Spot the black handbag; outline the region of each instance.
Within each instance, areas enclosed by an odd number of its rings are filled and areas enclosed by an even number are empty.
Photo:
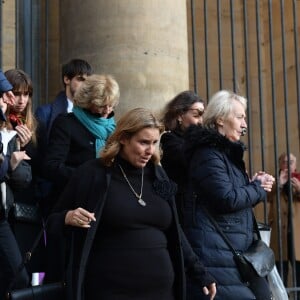
[[[253,222],[256,233],[258,239],[254,240],[248,249],[244,252],[240,252],[234,249],[231,243],[220,227],[213,217],[209,213],[206,208],[203,208],[207,215],[209,219],[230,249],[232,251],[234,260],[242,280],[252,291],[257,298],[266,300],[268,299],[272,299],[272,295],[271,292],[261,293],[261,288],[258,286],[263,286],[262,280],[271,272],[275,265],[275,258],[273,250],[264,242],[261,239],[260,233],[259,231],[257,222],[253,213]],[[261,294],[265,294],[262,297]]]
[[[59,283],[52,283],[35,286],[30,287],[23,289],[15,290],[7,293],[7,300],[62,300],[66,299],[65,294],[65,283],[61,283],[57,282]]]
[[[271,248],[266,245],[261,239],[259,239],[254,241],[246,251],[242,253],[237,252],[234,256],[234,259],[240,274],[244,282],[248,282],[252,280],[255,276],[265,277],[269,274],[275,265],[275,261],[274,254]]]
[[[21,202],[15,202],[14,205],[13,211],[14,221],[20,222],[24,222],[34,224],[41,224],[42,222],[42,214],[39,205],[35,204],[29,204]]]
[[[18,275],[25,266],[30,260],[32,256],[32,254],[36,248],[40,240],[44,233],[45,228],[43,228],[38,234],[30,250],[26,254],[16,273],[14,278],[11,283],[6,294],[6,299],[9,300],[66,300],[66,284],[63,282],[44,284],[36,286],[31,286],[23,289],[11,290],[16,280]]]

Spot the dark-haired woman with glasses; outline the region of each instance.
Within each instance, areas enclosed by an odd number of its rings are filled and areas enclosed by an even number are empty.
[[[204,112],[204,104],[202,99],[197,94],[192,91],[184,91],[175,96],[166,106],[162,120],[165,126],[166,132],[162,135],[160,143],[163,153],[161,163],[170,178],[178,185],[178,189],[176,197],[176,204],[180,220],[182,223],[183,199],[186,181],[186,162],[183,153],[184,140],[183,136],[186,129],[191,125],[202,124],[202,116]]]

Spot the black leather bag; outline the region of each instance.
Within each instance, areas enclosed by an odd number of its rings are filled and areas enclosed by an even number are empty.
[[[45,284],[26,288],[12,291],[8,293],[7,294],[6,299],[9,300],[65,300],[66,298],[65,292],[66,288],[64,283],[48,283],[50,284]]]
[[[14,285],[18,275],[21,271],[31,259],[32,255],[44,233],[44,231],[47,225],[47,220],[45,223],[45,228],[42,228],[38,234],[30,250],[26,253],[22,262],[19,266],[14,278],[10,284],[8,290],[6,294],[6,299],[9,300],[66,300],[66,284],[62,282],[52,283],[39,285],[35,286],[31,286],[26,288],[13,290]]]
[[[275,265],[275,259],[274,255],[273,250],[264,243],[261,238],[257,222],[253,213],[253,223],[258,239],[254,240],[250,246],[245,252],[241,253],[235,250],[231,244],[229,240],[213,217],[209,213],[206,208],[203,208],[211,222],[214,226],[225,242],[233,254],[233,257],[242,280],[248,287],[253,293],[258,300],[268,300],[273,299],[271,291],[267,282],[265,278],[271,271]]]
[[[234,252],[234,259],[242,279],[245,282],[250,282],[254,278],[258,276],[263,277],[267,276],[275,266],[275,259],[274,254],[271,248],[266,245],[262,240],[259,239],[254,241],[248,249],[243,253]]]
[[[14,209],[13,213],[15,222],[24,222],[34,224],[41,224],[42,222],[42,215],[40,207],[36,204],[29,204],[21,202],[15,202],[14,205]]]

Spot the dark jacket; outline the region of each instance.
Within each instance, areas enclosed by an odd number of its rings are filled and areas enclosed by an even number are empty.
[[[50,216],[49,225],[49,230],[54,233],[65,232],[69,237],[72,236],[72,245],[69,257],[73,258],[70,265],[67,274],[71,274],[67,283],[68,287],[75,293],[73,297],[70,296],[68,299],[84,300],[82,289],[84,278],[85,269],[98,225],[101,221],[101,216],[103,208],[107,199],[107,193],[110,183],[111,173],[111,169],[102,166],[99,158],[86,163],[78,168],[62,194],[54,213]],[[188,274],[201,286],[214,282],[214,279],[207,273],[187,242],[179,225],[174,202],[174,192],[173,185],[168,179],[162,168],[158,166],[153,166],[156,180],[156,191],[162,198],[169,202],[173,213],[173,223],[167,238],[169,249],[175,272],[175,283],[177,299],[185,299],[185,282],[183,254],[185,258],[185,264]],[[74,209],[78,207],[82,207],[95,213],[97,221],[92,226],[89,230],[77,228],[70,226],[65,226],[64,221],[67,210]]]
[[[183,132],[180,130],[166,131],[161,137],[160,141],[160,145],[163,153],[162,155],[161,164],[170,179],[174,181],[178,185],[178,190],[176,196],[176,204],[181,225],[183,222],[183,197],[184,197],[187,180],[187,164],[186,159],[184,155],[184,141]]]
[[[48,145],[50,132],[54,121],[58,115],[67,113],[67,109],[68,105],[67,97],[65,91],[61,91],[56,97],[54,101],[51,103],[38,106],[35,112],[35,116],[38,122],[37,133],[38,156],[40,161],[44,160]]]
[[[5,159],[7,162],[7,167],[5,176],[1,180],[0,203],[0,266],[1,264],[0,273],[1,280],[0,283],[0,298],[4,300],[4,294],[10,286],[11,282],[15,279],[12,289],[18,289],[27,287],[29,282],[29,277],[26,270],[24,269],[18,271],[18,269],[21,264],[23,256],[23,252],[21,253],[13,232],[10,225],[8,223],[8,218],[9,212],[13,210],[14,196],[14,192],[21,190],[29,184],[31,180],[31,167],[25,160],[21,161],[17,167],[13,171],[10,166],[10,158],[12,153],[17,150],[16,136],[14,136],[8,143]],[[15,278],[18,273],[17,279]]]
[[[67,113],[67,109],[68,105],[67,97],[65,91],[61,91],[56,97],[52,103],[45,104],[38,106],[35,112],[35,116],[38,122],[38,125],[36,133],[37,137],[37,142],[36,161],[40,163],[34,164],[34,168],[36,185],[37,197],[39,198],[43,208],[44,214],[48,215],[48,212],[52,207],[51,195],[49,196],[52,186],[51,182],[45,179],[43,175],[43,165],[48,147],[49,137],[52,125],[57,116],[63,113]]]
[[[2,219],[4,216],[7,218],[10,210],[13,206],[14,201],[14,197],[13,192],[22,190],[27,187],[30,183],[32,178],[31,168],[27,161],[22,160],[16,168],[13,171],[10,166],[10,158],[12,153],[17,150],[16,136],[14,136],[9,142],[8,144],[6,156],[5,155],[8,165],[7,172],[2,180],[5,184],[6,203],[5,207],[3,206],[2,193],[1,191],[0,211]]]
[[[0,93],[6,92],[12,90],[12,86],[5,76],[1,70],[0,71]]]
[[[235,299],[255,299],[251,291],[242,283],[237,269],[233,259],[233,254],[209,220],[206,213],[203,209],[204,206],[216,220],[231,242],[234,248],[239,251],[245,251],[250,245],[253,240],[253,228],[252,207],[261,201],[266,195],[258,180],[250,182],[247,175],[243,159],[244,147],[242,143],[230,141],[215,130],[210,130],[199,127],[192,127],[186,134],[186,158],[190,162],[189,171],[189,183],[188,195],[185,202],[185,232],[194,250],[199,256],[204,264],[215,277],[218,283],[218,290],[216,299],[228,300]],[[195,296],[197,292],[195,287],[189,290],[190,296]],[[198,295],[197,299],[205,299]]]
[[[94,135],[75,117],[73,113],[61,114],[55,120],[52,127],[47,151],[44,164],[44,176],[53,183],[53,195],[58,196],[62,191],[76,168],[83,163],[91,159],[96,158],[95,142],[96,140]]]
[[[43,141],[42,143],[43,145],[47,145],[50,132],[54,121],[58,115],[63,113],[67,113],[67,109],[68,105],[67,97],[65,91],[61,91],[56,97],[54,101],[51,103],[42,105],[37,107],[35,114],[37,121],[38,119],[39,127],[39,139]]]

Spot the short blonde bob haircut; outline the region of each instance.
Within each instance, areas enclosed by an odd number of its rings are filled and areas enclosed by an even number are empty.
[[[116,156],[118,155],[122,148],[122,143],[121,145],[120,140],[124,139],[130,139],[136,134],[140,131],[146,128],[153,128],[158,129],[160,134],[164,131],[164,127],[162,123],[156,118],[152,112],[147,109],[143,108],[136,108],[131,110],[121,117],[117,124],[115,132],[111,135],[107,141],[106,145],[100,154],[100,158],[105,166],[111,166],[113,163]],[[156,150],[152,156],[151,159],[155,164],[159,164],[160,158],[159,149]]]
[[[93,74],[95,75],[88,76],[82,83],[80,87],[77,91],[74,96],[74,105],[86,109],[90,109],[90,107],[94,105],[98,107],[102,106],[107,105],[114,107],[119,103],[119,99],[120,95],[119,86],[115,79],[110,75],[105,75]]]
[[[217,129],[217,120],[221,118],[227,120],[229,116],[232,111],[234,101],[237,101],[241,103],[245,110],[247,109],[247,99],[230,91],[225,90],[221,90],[213,95],[209,101],[206,109],[203,116],[203,126],[207,128]]]

